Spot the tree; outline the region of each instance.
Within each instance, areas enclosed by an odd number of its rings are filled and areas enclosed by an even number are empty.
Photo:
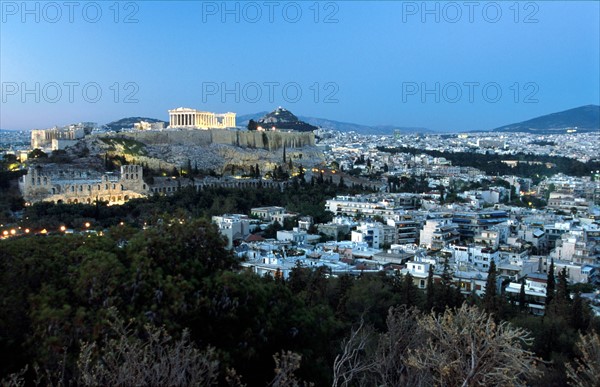
[[[485,293],[483,297],[483,306],[486,312],[496,314],[499,312],[499,309],[497,293],[497,277],[496,266],[494,260],[491,260],[488,272],[486,283],[486,288]]]
[[[419,291],[413,280],[413,276],[409,273],[407,273],[402,280],[401,287],[401,303],[408,308],[419,305]]]
[[[548,270],[547,279],[546,296],[545,305],[548,306],[552,301],[554,297],[554,293],[556,285],[555,283],[555,279],[554,268],[555,270],[554,261],[552,257],[551,262],[551,263]]]
[[[333,387],[342,386],[349,386],[353,380],[359,378],[373,368],[371,360],[367,358],[368,355],[366,350],[369,346],[373,336],[372,330],[365,326],[364,320],[361,319],[360,324],[357,328],[352,330],[350,336],[342,341],[341,347],[342,352],[336,356],[333,366]]]
[[[48,155],[40,149],[37,148],[28,153],[28,159],[33,159],[48,158]]]
[[[566,267],[562,267],[564,268],[558,272],[558,281],[556,284],[556,291],[551,301],[548,305],[546,310],[546,314],[551,314],[555,316],[565,317],[571,315],[572,317],[570,303],[571,305],[570,293],[568,287],[568,275],[566,271]]]
[[[443,314],[427,313],[422,315],[415,309],[402,307],[390,308],[386,322],[387,331],[378,335],[376,347],[369,346],[370,336],[366,328],[361,324],[344,343],[343,350],[336,360],[335,366],[347,372],[334,372],[334,385],[375,385],[398,386],[403,385],[418,386],[438,385],[455,386],[507,385],[524,385],[529,378],[540,374],[535,365],[540,359],[523,347],[532,343],[528,332],[521,328],[516,328],[505,322],[497,324],[491,315],[474,307],[463,304],[459,309],[446,309]],[[339,359],[346,359],[345,367],[340,367]]]
[[[408,360],[408,365],[422,373],[421,383],[425,385],[476,386],[483,385],[520,385],[529,377],[538,374],[535,365],[538,360],[533,353],[522,348],[532,342],[528,332],[520,328],[514,328],[508,322],[496,323],[492,315],[473,307],[464,305],[455,311],[447,310],[441,315],[426,314],[418,323],[427,339],[423,349],[413,351]]]
[[[556,289],[556,298],[562,300],[566,302],[571,302],[569,287],[568,289],[568,276],[566,268],[567,267],[563,267],[558,275],[558,283]]]
[[[579,292],[576,292],[573,299],[572,303],[571,314],[571,326],[582,333],[589,324],[590,316],[589,306],[583,302],[583,300]]]
[[[579,341],[577,345],[577,349],[580,353],[580,357],[572,363],[566,364],[567,376],[572,385],[579,387],[598,386],[600,379],[600,337],[597,333],[593,332],[586,335],[580,335]]]
[[[247,128],[250,131],[256,131],[258,127],[258,126],[257,122],[252,119],[250,119],[248,123]]]
[[[78,360],[79,378],[79,384],[86,386],[106,385],[117,386],[146,385],[211,385],[216,383],[218,374],[219,363],[213,348],[209,348],[205,351],[198,350],[192,342],[188,331],[184,330],[180,339],[175,340],[164,329],[146,325],[142,337],[138,336],[133,329],[117,319],[110,322],[113,337],[107,338],[105,345],[99,345],[93,342],[83,343]]]
[[[527,309],[526,297],[525,286],[525,281],[523,280],[521,280],[521,285],[519,295],[519,310],[523,312],[524,311]]]
[[[427,276],[426,289],[426,296],[425,311],[429,311],[433,308],[435,299],[435,293],[434,282],[433,277],[434,279],[434,274],[433,265],[429,263],[428,278]]]
[[[435,289],[434,308],[436,312],[443,312],[447,308],[451,308],[455,306],[454,293],[454,287],[452,282],[453,276],[450,269],[448,256],[446,256],[443,261],[442,272],[439,284],[432,284]]]
[[[311,385],[296,378],[294,372],[300,368],[302,356],[291,351],[282,351],[272,356],[275,362],[275,375],[273,379],[269,384],[270,387],[290,387],[309,386]]]

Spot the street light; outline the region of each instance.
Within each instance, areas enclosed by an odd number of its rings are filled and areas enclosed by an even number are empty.
[[[66,230],[66,228],[63,224],[61,227],[60,225],[60,230],[61,232],[65,232]]]
[[[91,224],[89,223],[91,222],[87,222],[84,224],[85,228],[89,228]]]

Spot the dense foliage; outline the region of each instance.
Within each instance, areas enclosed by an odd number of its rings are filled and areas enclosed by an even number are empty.
[[[416,286],[410,276],[380,274],[349,277],[329,278],[327,270],[296,267],[287,280],[261,277],[238,269],[236,259],[222,247],[226,244],[214,226],[205,221],[186,218],[164,218],[161,222],[145,230],[116,225],[102,236],[96,235],[29,236],[0,241],[0,334],[1,374],[6,375],[35,363],[48,370],[61,371],[65,379],[80,378],[82,349],[87,358],[110,353],[111,311],[116,310],[123,320],[129,322],[138,339],[148,337],[146,324],[164,327],[165,333],[177,340],[185,333],[196,349],[210,351],[212,360],[218,362],[219,380],[224,381],[228,369],[233,369],[249,385],[264,385],[273,378],[274,354],[291,351],[302,360],[296,376],[319,385],[331,384],[334,361],[340,352],[342,339],[361,321],[374,332],[386,332],[389,328],[388,310],[399,305],[442,313],[463,303],[463,297],[443,274],[441,280],[431,280],[431,288],[424,294]],[[481,300],[473,295],[466,300],[471,305],[480,305],[497,320],[509,320],[532,332],[531,352],[547,361],[542,378],[529,381],[534,386],[566,381],[565,363],[575,357],[578,332],[588,332],[594,324],[583,304],[568,299],[561,273],[556,287],[557,291],[546,318],[528,316],[497,295],[491,293]],[[415,368],[427,367],[420,363]]]

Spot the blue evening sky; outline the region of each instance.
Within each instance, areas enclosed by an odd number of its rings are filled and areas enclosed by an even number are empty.
[[[589,104],[600,104],[600,2],[512,2],[403,2],[383,1],[297,2],[275,1],[240,2],[162,1],[83,1],[29,2],[1,0],[0,31],[0,79],[2,86],[0,129],[33,129],[84,121],[105,123],[128,116],[144,116],[168,120],[167,110],[182,106],[216,112],[234,111],[239,115],[285,107],[296,114],[371,125],[383,124],[424,127],[441,131],[485,130],[541,115]]]

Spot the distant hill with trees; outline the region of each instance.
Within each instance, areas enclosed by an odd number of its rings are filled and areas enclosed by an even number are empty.
[[[165,122],[165,121],[153,118],[143,117],[126,117],[103,125],[104,127],[109,129],[113,131],[120,131],[125,128],[129,129],[133,128],[135,123],[139,123],[141,121],[145,121],[151,123],[161,122]]]
[[[540,134],[553,134],[564,133],[570,130],[575,130],[578,132],[585,132],[600,131],[600,106],[596,105],[587,105],[563,111],[545,115],[521,122],[507,125],[494,129],[493,132],[526,132]]]

